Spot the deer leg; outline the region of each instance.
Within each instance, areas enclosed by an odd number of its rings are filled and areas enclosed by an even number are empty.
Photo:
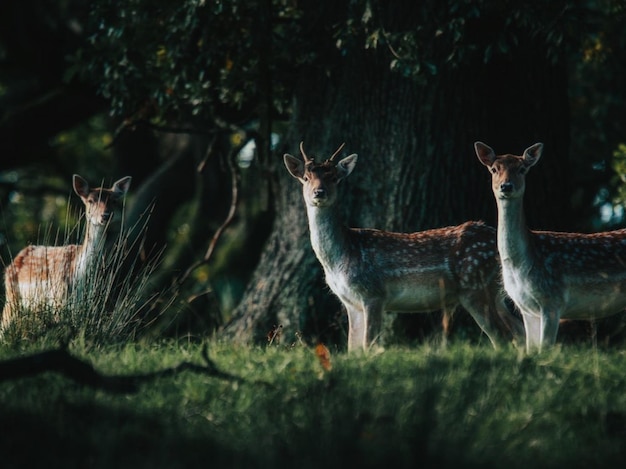
[[[377,299],[371,300],[371,299],[364,302],[363,308],[367,319],[366,329],[367,333],[366,338],[366,347],[370,347],[381,339],[383,307],[382,301]]]
[[[367,346],[367,326],[368,320],[366,311],[357,308],[353,305],[346,304],[345,306],[347,311],[349,328],[348,333],[348,351],[365,350]]]
[[[463,295],[460,299],[460,303],[468,312],[481,329],[487,336],[494,348],[498,347],[500,341],[499,332],[493,323],[492,314],[493,302],[490,302],[484,298],[476,298],[475,295]]]
[[[4,335],[5,330],[8,328],[12,317],[12,313],[11,308],[8,302],[10,300],[7,300],[7,302],[4,307],[2,311],[2,315],[0,325],[0,337],[1,339]]]
[[[456,307],[445,307],[442,311],[442,326],[443,338],[444,344],[451,334],[451,330],[453,319],[454,314]]]
[[[554,309],[551,309],[547,311],[543,311],[542,318],[542,344],[547,346],[551,346],[555,344],[559,326],[560,314],[558,310]]]
[[[2,311],[2,316],[0,326],[0,331],[3,333],[9,326],[17,312],[17,302],[19,299],[19,286],[15,278],[15,271],[10,267],[6,268],[5,295],[5,304]]]
[[[522,317],[526,334],[526,349],[529,353],[532,349],[539,350],[541,349],[542,339],[542,317],[539,315],[522,311]]]
[[[507,302],[507,297],[503,294],[497,294],[494,307],[500,319],[511,333],[514,341],[518,343],[524,342],[525,335],[524,322],[520,320],[516,314],[516,307],[512,301]]]

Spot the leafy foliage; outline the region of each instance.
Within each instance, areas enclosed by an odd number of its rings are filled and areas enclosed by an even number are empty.
[[[358,37],[357,42],[364,41],[366,48],[377,48],[388,49],[392,57],[390,67],[406,76],[411,76],[422,81],[446,68],[452,69],[475,61],[477,57],[486,63],[497,57],[505,57],[528,36],[548,46],[544,52],[554,60],[561,58],[568,48],[576,48],[587,9],[563,0],[557,1],[524,2],[487,0],[475,1],[429,1],[416,3],[405,14],[387,18],[380,2],[371,0],[354,0],[352,4],[353,12],[339,35],[338,46],[346,54],[351,47],[358,47],[351,38]]]
[[[485,62],[498,55],[506,56],[528,31],[548,44],[547,54],[554,57],[563,55],[563,45],[575,45],[574,34],[580,33],[586,11],[563,0],[526,3],[483,0],[479,2],[447,1],[407,2],[407,14],[386,18],[381,2],[373,0],[355,0],[339,2],[335,8],[336,21],[332,24],[315,25],[317,18],[304,16],[305,4],[301,6],[280,0],[269,0],[208,2],[192,0],[178,2],[138,0],[102,0],[94,3],[89,22],[89,46],[75,54],[73,71],[83,74],[99,85],[100,93],[109,100],[114,114],[173,120],[192,117],[211,120],[224,113],[246,113],[266,97],[263,83],[271,77],[271,100],[275,110],[281,113],[287,108],[293,83],[293,71],[303,64],[317,61],[319,66],[332,68],[333,52],[331,43],[325,45],[319,30],[327,30],[327,36],[336,38],[334,47],[340,56],[350,54],[353,47],[383,51],[392,69],[421,80],[438,73],[440,69],[470,62],[478,54]],[[322,5],[321,9],[333,9],[328,5]]]
[[[244,110],[260,97],[259,78],[261,71],[260,59],[269,53],[270,44],[266,29],[271,21],[274,25],[273,35],[297,38],[295,20],[299,14],[298,10],[280,1],[252,1],[230,0],[215,2],[188,0],[182,2],[129,0],[104,0],[95,3],[90,15],[90,31],[89,46],[74,56],[75,70],[97,79],[100,92],[111,102],[112,112],[118,115],[138,114],[143,117],[158,117],[170,120],[197,118],[210,119],[218,113],[216,109],[223,105],[234,111]],[[272,9],[266,13],[272,17],[264,17],[263,9]],[[275,82],[273,86],[280,89],[280,82]]]

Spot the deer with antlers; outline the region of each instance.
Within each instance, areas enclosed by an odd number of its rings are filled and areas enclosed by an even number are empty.
[[[345,307],[348,317],[348,350],[367,349],[378,339],[383,312],[431,312],[440,310],[451,312],[459,305],[466,309],[495,346],[503,338],[498,325],[502,325],[516,336],[523,334],[522,324],[507,308],[504,294],[499,284],[499,266],[496,258],[495,229],[480,222],[468,222],[461,225],[412,233],[397,233],[371,229],[347,228],[342,222],[339,211],[338,184],[352,173],[357,161],[357,154],[352,154],[336,162],[343,145],[326,161],[319,163],[307,156],[301,143],[302,160],[288,154],[284,154],[284,162],[289,173],[301,183],[308,219],[312,247],[325,272],[326,282]]]
[[[125,177],[115,182],[111,188],[91,188],[85,179],[75,173],[73,177],[73,188],[85,206],[85,230],[84,239],[81,245],[49,246],[28,246],[19,252],[5,271],[5,305],[3,309],[0,331],[5,331],[21,312],[57,311],[65,305],[69,297],[86,277],[88,272],[103,253],[104,240],[106,229],[112,216],[114,207],[126,194],[131,182],[131,177]],[[84,287],[98,288],[98,284]]]
[[[526,350],[538,349],[555,344],[560,319],[589,319],[606,317],[626,308],[626,229],[590,234],[529,230],[526,223],[523,202],[526,174],[541,158],[543,143],[537,143],[526,149],[521,156],[506,154],[497,156],[491,147],[481,142],[475,142],[475,150],[480,162],[489,169],[498,212],[497,245],[500,257],[504,287],[521,312],[526,332]]]

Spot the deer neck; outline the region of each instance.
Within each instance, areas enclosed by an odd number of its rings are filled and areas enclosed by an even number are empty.
[[[498,213],[497,238],[497,242],[500,259],[504,267],[532,267],[533,259],[533,253],[530,241],[530,232],[527,226],[524,211],[522,198],[514,199],[497,199]]]
[[[87,222],[83,243],[79,245],[76,258],[75,274],[80,276],[84,275],[97,259],[102,249],[105,233],[106,225],[95,225]]]
[[[307,211],[309,223],[311,242],[314,251],[325,271],[332,271],[340,264],[343,258],[348,251],[348,230],[343,224],[337,209],[335,205],[324,207],[311,206],[307,205]]]

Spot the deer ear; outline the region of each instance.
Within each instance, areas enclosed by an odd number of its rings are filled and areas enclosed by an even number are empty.
[[[358,158],[357,154],[351,154],[338,162],[337,165],[338,176],[339,180],[343,179],[350,175],[354,169]]]
[[[474,143],[475,152],[478,158],[481,163],[489,168],[492,165],[496,158],[494,150],[490,147],[482,142],[478,141]]]
[[[78,195],[82,198],[88,197],[90,189],[87,181],[78,174],[73,174],[73,187],[77,195]]]
[[[304,165],[303,161],[289,154],[284,154],[284,162],[287,169],[290,174],[295,178],[303,182],[304,170]]]
[[[131,180],[132,182],[132,177],[128,176],[117,181],[113,184],[112,189],[113,193],[118,197],[123,197],[127,192],[130,186]]]
[[[543,143],[536,143],[530,147],[525,150],[523,155],[524,161],[527,167],[531,167],[537,163],[541,156],[543,148]]]

